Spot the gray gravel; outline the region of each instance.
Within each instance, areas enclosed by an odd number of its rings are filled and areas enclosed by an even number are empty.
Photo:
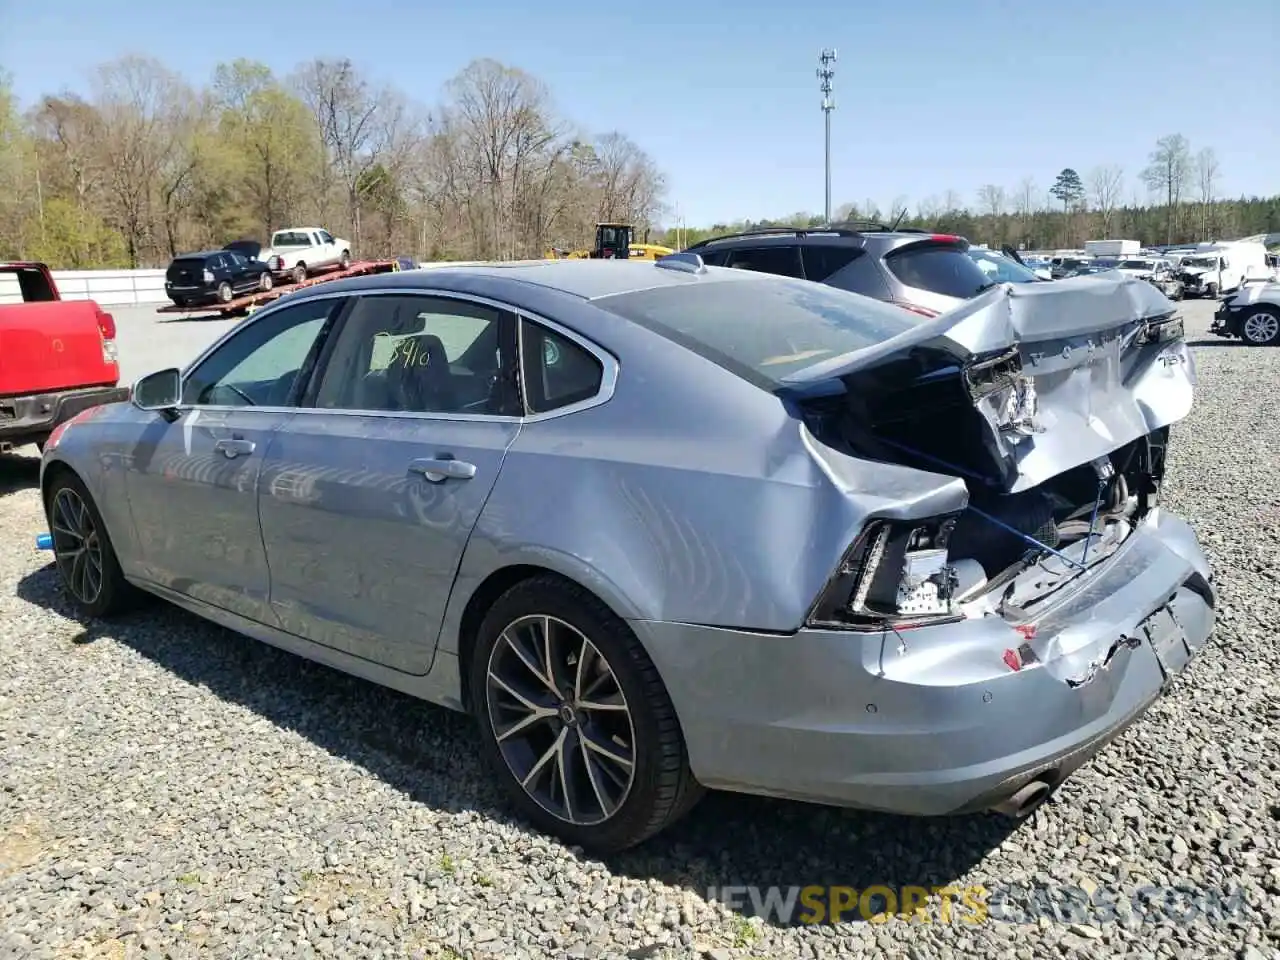
[[[833,957],[1020,958],[1065,955],[1274,959],[1280,946],[1280,691],[1274,625],[1280,619],[1280,352],[1209,340],[1195,350],[1201,378],[1198,409],[1176,432],[1168,496],[1204,537],[1222,584],[1221,622],[1215,640],[1168,697],[1012,835],[994,818],[912,821],[746,798],[712,796],[680,827],[651,845],[603,864],[513,824],[474,761],[466,720],[226,633],[165,606],[109,631],[71,619],[33,535],[44,528],[34,489],[35,459],[7,457],[0,463],[0,957]],[[1099,898],[1130,900],[1143,887],[1239,892],[1236,913],[1059,910],[1058,920],[1011,903],[1002,922],[845,921],[835,927],[786,927],[751,919],[707,897],[707,887],[742,884],[978,885],[1013,898],[1012,886],[1093,889]],[[218,332],[211,326],[145,331],[147,319],[130,317],[140,348],[132,374],[182,359]],[[1185,305],[1193,339],[1207,327],[1210,308]]]

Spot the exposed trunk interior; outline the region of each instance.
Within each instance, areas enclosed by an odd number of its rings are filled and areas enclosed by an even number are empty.
[[[1029,439],[1020,433],[1015,382],[1025,384],[1016,349],[963,359],[937,343],[914,348],[887,362],[844,376],[845,393],[831,396],[811,396],[801,401],[808,428],[822,441],[857,456],[963,478],[970,494],[969,505],[960,515],[947,519],[945,532],[931,546],[943,547],[957,578],[951,588],[958,603],[995,592],[1039,561],[1058,556],[1059,585],[1083,568],[1076,544],[1089,560],[1101,558],[1122,540],[1124,532],[1153,506],[1163,476],[1167,426],[1119,447],[1106,457],[1073,466],[1032,488],[1011,492],[1019,473],[1012,449]],[[899,558],[892,556],[882,585],[876,577],[863,599],[867,611],[874,611],[877,592],[890,607]],[[918,547],[895,544],[892,536],[879,549],[903,554]]]

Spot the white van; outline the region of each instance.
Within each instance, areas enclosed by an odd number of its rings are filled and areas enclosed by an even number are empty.
[[[1182,256],[1178,265],[1179,277],[1182,281],[1185,295],[1189,297],[1203,296],[1212,298],[1239,289],[1247,280],[1260,279],[1269,275],[1266,247],[1255,241],[1200,243],[1195,251]]]

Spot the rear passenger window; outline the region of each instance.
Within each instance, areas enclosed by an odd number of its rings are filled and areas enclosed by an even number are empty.
[[[921,245],[913,245],[887,255],[884,262],[892,274],[906,286],[947,296],[965,299],[971,298],[994,283],[972,259],[959,248]]]
[[[382,295],[359,298],[340,329],[324,369],[315,400],[317,408],[411,413],[468,414],[502,414],[504,403],[500,338],[500,311],[483,305],[435,297]]]
[[[600,391],[603,375],[603,365],[593,354],[567,337],[527,320],[522,320],[521,334],[526,402],[530,413],[542,413],[590,399]]]
[[[805,278],[811,281],[824,282],[835,273],[853,261],[863,251],[857,247],[843,246],[807,246],[801,248]]]
[[[792,245],[775,245],[751,249],[735,249],[730,256],[726,266],[737,269],[744,269],[803,279],[799,247]]]

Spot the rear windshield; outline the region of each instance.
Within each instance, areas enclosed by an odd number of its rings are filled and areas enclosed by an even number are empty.
[[[966,252],[957,247],[917,244],[889,253],[885,259],[886,265],[896,278],[906,286],[939,294],[964,299],[972,298],[994,283]]]
[[[784,377],[814,364],[879,343],[912,328],[925,318],[866,297],[811,282],[770,276],[751,281],[681,284],[610,296],[595,301],[599,306],[661,334],[766,389],[774,389]]]
[[[176,270],[203,270],[207,262],[206,258],[202,257],[196,258],[189,257],[185,258],[178,258],[172,261],[169,269]]]
[[[301,246],[309,246],[312,242],[310,235],[308,233],[300,231],[288,231],[275,234],[272,239],[272,246],[278,247]]]

